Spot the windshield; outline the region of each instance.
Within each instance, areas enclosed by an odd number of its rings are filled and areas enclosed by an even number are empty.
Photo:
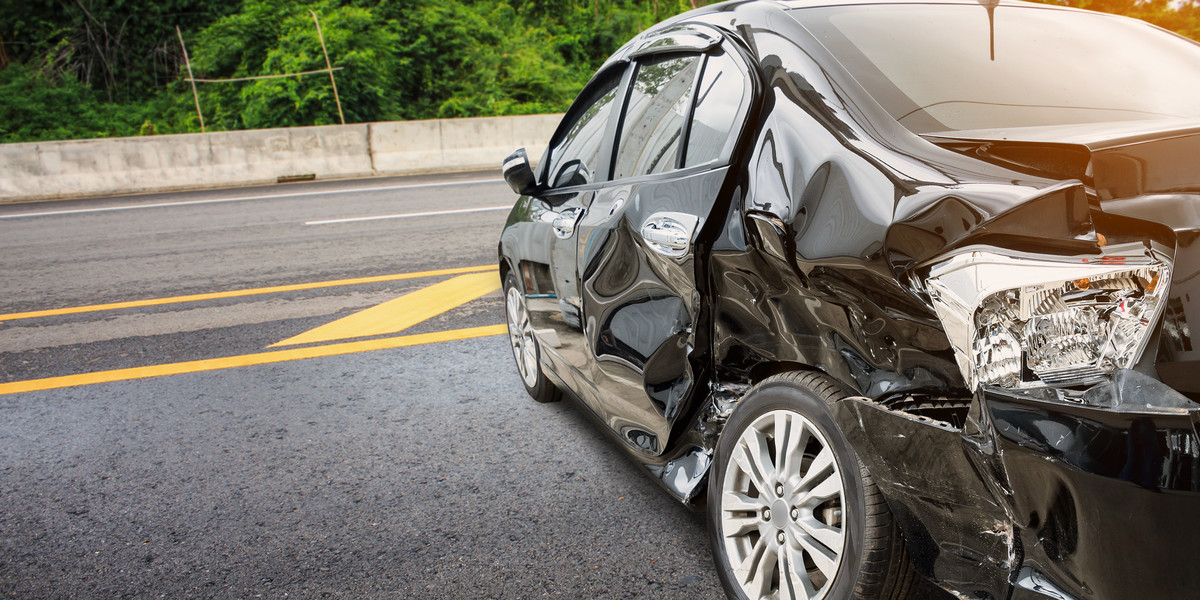
[[[1102,14],[1019,6],[888,4],[795,9],[791,14],[809,29],[863,86],[900,124],[917,133],[1172,118],[1200,117],[1200,45],[1137,21]]]

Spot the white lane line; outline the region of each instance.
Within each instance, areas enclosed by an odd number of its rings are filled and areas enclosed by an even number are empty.
[[[359,222],[383,220],[425,217],[458,214],[509,210],[513,209],[512,205],[506,205],[504,206],[498,206],[467,209],[460,209],[443,211],[399,214],[326,220],[305,222],[304,224],[308,226]]]
[[[277,194],[162,203],[79,209],[0,215],[0,220],[91,213],[133,210],[141,209],[225,203],[257,200],[291,198],[296,197],[362,193],[402,190],[500,183],[502,179],[464,181],[365,188],[358,188],[282,194]]]

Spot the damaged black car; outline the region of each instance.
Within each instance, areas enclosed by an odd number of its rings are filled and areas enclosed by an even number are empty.
[[[1002,0],[993,2],[728,2],[681,15],[637,36],[607,61],[570,108],[534,171],[523,149],[504,161],[504,177],[520,196],[500,238],[499,259],[512,349],[524,386],[540,402],[567,395],[579,403],[670,494],[707,512],[713,556],[727,595],[739,599],[910,598],[920,575],[959,598],[1006,600],[1175,599],[1200,595],[1200,348],[1189,332],[1200,314],[1200,45],[1140,21],[1060,7]]]

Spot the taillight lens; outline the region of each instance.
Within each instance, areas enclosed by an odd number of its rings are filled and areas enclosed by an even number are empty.
[[[1170,276],[1168,260],[1138,244],[1112,248],[1101,256],[1066,258],[1010,255],[984,250],[963,252],[933,267],[926,283],[932,302],[953,346],[960,367],[970,386],[992,385],[1010,388],[1083,385],[1101,380],[1117,369],[1132,367],[1138,360],[1161,312]]]

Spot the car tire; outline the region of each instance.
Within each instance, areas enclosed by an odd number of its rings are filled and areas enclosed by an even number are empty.
[[[523,384],[528,394],[538,403],[548,403],[561,399],[561,393],[543,372],[540,363],[541,351],[528,316],[524,294],[513,274],[509,273],[505,278],[504,287],[505,309],[510,345]]]
[[[717,444],[708,492],[707,512],[710,543],[724,589],[731,599],[746,600],[798,598],[808,600],[898,600],[911,598],[917,581],[902,537],[882,495],[834,420],[828,405],[846,396],[841,388],[822,375],[809,372],[795,372],[770,377],[751,389],[731,415]],[[804,565],[803,573],[793,565]]]

